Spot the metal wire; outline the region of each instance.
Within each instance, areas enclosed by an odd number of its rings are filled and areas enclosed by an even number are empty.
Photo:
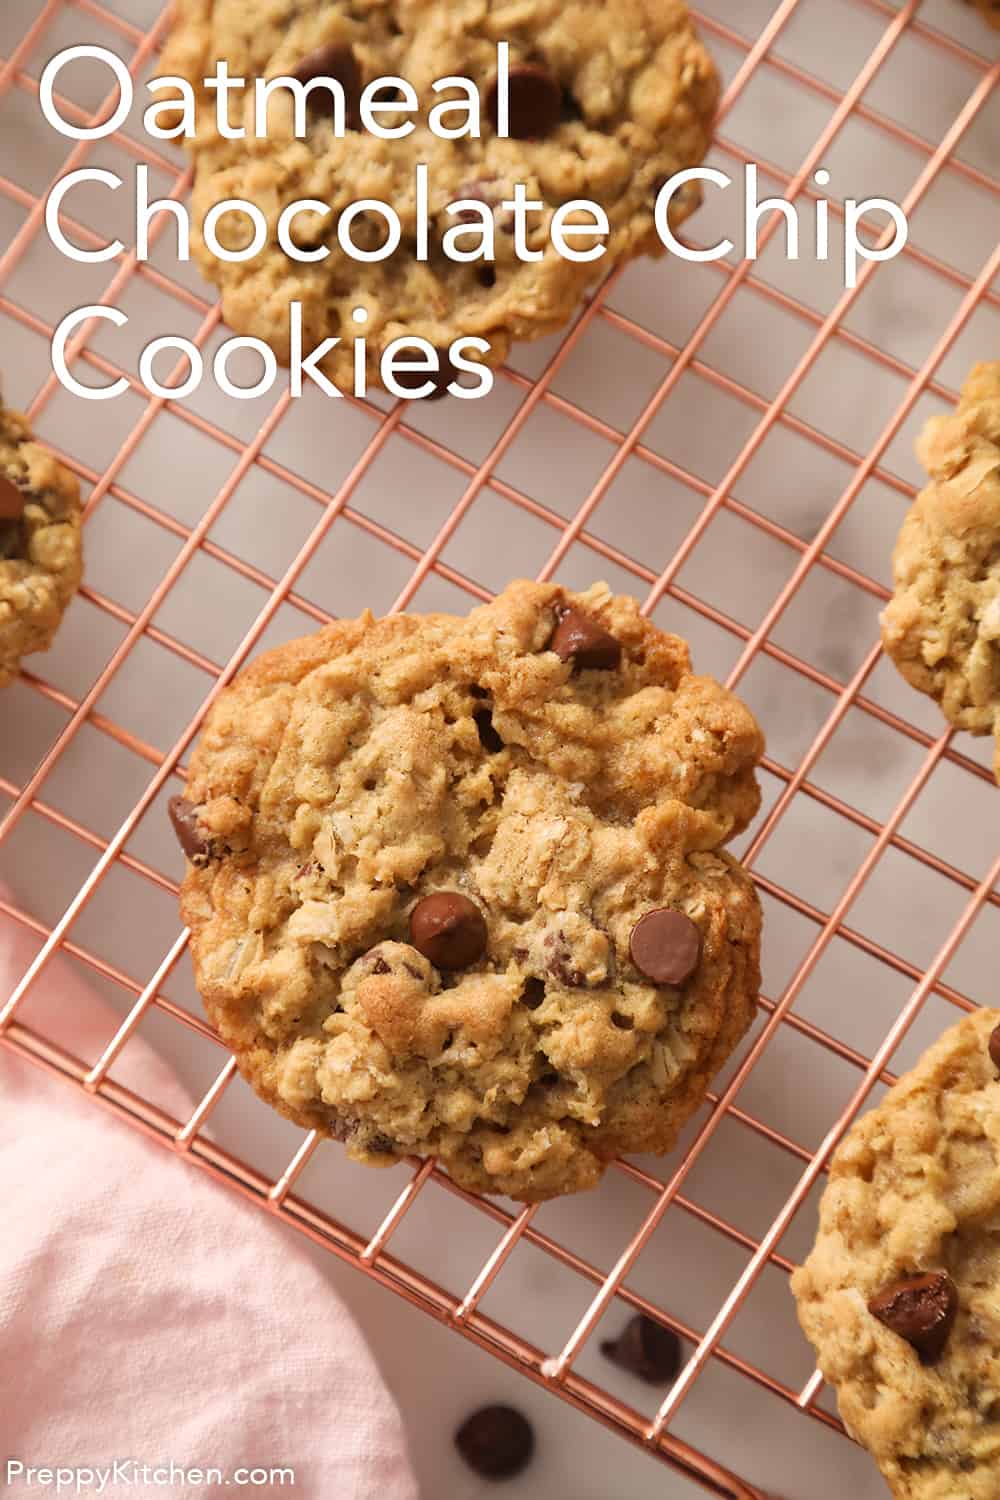
[[[150,396],[133,377],[87,346],[94,327],[81,327],[66,356],[128,383],[142,402],[141,414],[110,463],[100,473],[65,451],[61,458],[89,484],[88,522],[107,495],[180,541],[180,550],[138,613],[86,586],[83,597],[126,630],[122,639],[79,702],[29,670],[21,680],[66,713],[66,723],[22,785],[0,776],[9,805],[0,823],[0,842],[9,837],[28,809],[97,853],[93,868],[51,930],[8,901],[0,909],[43,940],[37,956],[0,1011],[0,1043],[89,1094],[94,1101],[369,1276],[719,1496],[755,1500],[750,1482],[677,1437],[671,1424],[707,1366],[715,1360],[822,1425],[843,1430],[818,1403],[819,1376],[796,1391],[725,1346],[726,1334],[765,1266],[793,1269],[778,1247],[790,1222],[876,1082],[892,1082],[892,1055],[931,993],[963,1011],[975,1002],[941,977],[982,907],[999,904],[1000,858],[981,880],[900,833],[902,822],[940,762],[973,779],[991,781],[984,767],[953,746],[950,732],[933,738],[865,693],[881,652],[876,644],[845,683],[774,641],[773,630],[810,575],[819,569],[883,601],[884,586],[826,550],[839,525],[870,478],[909,500],[915,492],[886,462],[888,448],[923,395],[954,401],[955,393],[937,374],[976,309],[999,309],[1000,247],[973,278],[911,242],[904,253],[960,300],[919,369],[848,328],[844,320],[879,267],[871,262],[825,316],[760,277],[751,261],[717,261],[718,291],[685,344],[678,347],[607,304],[619,276],[603,283],[535,381],[508,368],[501,375],[524,399],[482,462],[476,465],[409,423],[403,402],[388,410],[346,397],[372,424],[364,451],[334,493],[328,493],[263,451],[289,411],[289,396],[279,396],[254,438],[244,443],[185,405]],[[334,522],[359,528],[413,565],[394,607],[405,608],[431,572],[478,601],[490,592],[441,557],[463,518],[484,488],[551,529],[553,544],[539,576],[550,578],[576,543],[631,575],[649,613],[667,596],[733,636],[741,651],[728,681],[736,686],[759,657],[768,657],[820,689],[829,699],[825,721],[795,766],[764,762],[780,791],[744,856],[763,894],[813,925],[814,939],[779,996],[762,998],[763,1025],[665,1184],[629,1162],[615,1168],[650,1194],[643,1222],[607,1275],[537,1227],[533,1207],[513,1215],[456,1187],[429,1162],[420,1163],[373,1235],[367,1237],[324,1213],[297,1189],[319,1140],[309,1134],[275,1178],[208,1140],[203,1130],[236,1073],[227,1058],[188,1121],[176,1121],[108,1075],[150,1008],[217,1045],[212,1029],[162,993],[188,943],[182,931],[143,983],[74,939],[75,922],[116,864],[170,894],[175,883],[124,848],[165,783],[184,774],[183,758],[213,700],[252,651],[282,605],[301,613],[305,630],[331,618],[294,587]],[[810,175],[852,118],[915,153],[921,165],[903,206],[912,213],[942,176],[1000,202],[1000,179],[956,157],[956,149],[1000,82],[1000,68],[919,19],[919,1],[851,0],[882,27],[877,43],[844,93],[781,56],[780,41],[805,0],[781,0],[756,39],[709,16],[698,16],[704,31],[740,57],[719,111],[717,148],[737,166],[756,159],[764,181],[791,201],[811,195]],[[747,1252],[746,1266],[706,1327],[689,1326],[629,1288],[626,1277],[671,1205]],[[736,1097],[777,1033],[784,1027],[856,1069],[855,1092],[814,1150],[737,1106]],[[694,1353],[651,1421],[576,1372],[578,1357],[614,1297],[675,1329],[694,1345]],[[852,906],[889,848],[958,890],[966,904],[930,965],[919,967],[847,924]],[[731,1120],[798,1164],[796,1185],[764,1234],[757,1239],[684,1193],[686,1179],[724,1120]],[[679,572],[723,509],[787,549],[795,561],[787,582],[752,631],[678,583]],[[881,1044],[868,1057],[792,1011],[792,1006],[835,936],[913,986]],[[733,496],[732,489],[775,426],[793,433],[843,464],[849,481],[810,543]],[[755,869],[758,859],[797,796],[806,796],[869,837],[869,850],[829,913]],[[121,471],[159,415],[168,407],[174,416],[233,456],[232,471],[195,526],[188,527],[124,485]],[[25,1023],[17,1013],[36,978],[59,949],[124,990],[132,1006],[101,1057],[89,1066]],[[501,461],[538,407],[547,408],[611,444],[612,456],[570,520],[498,476]],[[898,407],[868,451],[857,451],[790,412],[788,405],[830,345],[840,345],[906,383]],[[594,1289],[591,1301],[561,1351],[543,1351],[481,1312],[481,1302],[521,1243],[541,1250]],[[356,487],[393,434],[464,478],[465,489],[423,550],[351,505]],[[756,425],[722,480],[713,485],[646,445],[643,437],[687,370],[755,413]],[[95,707],[123,664],[144,638],[202,672],[207,690],[196,714],[168,750],[150,745]],[[887,818],[877,820],[815,784],[810,773],[852,709],[920,748],[924,759]],[[618,430],[552,388],[589,327],[601,323],[661,356],[669,368],[630,429]],[[630,457],[677,482],[699,502],[698,517],[659,574],[595,532],[591,524]],[[460,1297],[391,1254],[393,1236],[431,1180],[498,1228],[497,1244]],[[262,607],[229,660],[217,663],[152,622],[191,559],[200,552],[261,589]],[[45,800],[46,782],[85,724],[154,770],[116,834],[107,840]],[[280,578],[208,538],[245,475],[254,467],[316,504],[314,528]],[[741,288],[805,326],[809,345],[772,400],[714,368],[704,348]],[[940,141],[927,140],[873,107],[865,95],[905,34],[970,71],[974,86]],[[823,129],[792,176],[749,152],[731,132],[731,112],[754,79],[769,73],[833,108]],[[0,64],[0,93],[39,91],[24,65],[62,14],[71,11],[117,35],[137,76],[163,41],[169,13],[143,31],[94,0],[43,0],[19,42]],[[50,339],[52,325],[2,290],[40,234],[46,200],[0,174],[0,195],[26,212],[23,223],[0,258],[0,311],[29,330]],[[219,306],[124,251],[99,302],[114,305],[133,278],[143,278],[198,319],[195,343],[203,347],[221,322]],[[173,179],[172,196],[185,196],[191,176],[147,144],[118,132],[115,145]],[[61,98],[63,116],[91,125],[106,115],[111,98],[92,115]],[[44,411],[58,387],[50,374],[29,405],[32,419]],[[80,141],[60,166],[57,178],[87,161],[92,145]],[[66,221],[82,244],[98,244],[92,229]],[[779,231],[776,213],[762,229],[762,246]]]

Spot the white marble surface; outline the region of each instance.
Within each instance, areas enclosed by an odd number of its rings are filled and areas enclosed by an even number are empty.
[[[457,1418],[480,1400],[511,1399],[530,1412],[540,1431],[540,1459],[515,1488],[522,1500],[693,1497],[693,1487],[329,1257],[325,1266],[360,1318],[403,1405],[426,1495],[469,1500],[490,1488],[460,1469],[447,1440]],[[885,1490],[859,1451],[715,1362],[676,1418],[676,1433],[788,1500],[875,1500]],[[674,1207],[630,1275],[629,1285],[702,1330],[743,1269],[746,1255]],[[797,552],[724,510],[678,576],[685,589],[753,629],[796,564]],[[813,1147],[855,1085],[857,1074],[785,1027],[740,1095],[742,1107]],[[851,925],[918,966],[929,961],[963,906],[966,891],[891,850],[851,913]],[[779,426],[737,482],[733,495],[808,540],[853,477],[850,465]],[[797,1164],[736,1123],[725,1123],[691,1175],[685,1191],[753,1236],[763,1232],[798,1178]],[[957,286],[907,257],[881,268],[851,309],[846,326],[912,365],[925,359],[961,300]],[[168,412],[160,415],[119,476],[123,487],[188,525],[198,521],[237,459]],[[800,796],[762,855],[759,871],[829,912],[872,843],[867,832]],[[610,443],[541,405],[499,464],[498,475],[563,516],[572,516],[614,454]],[[906,382],[835,341],[791,401],[791,412],[855,451],[866,452],[901,399]],[[842,941],[834,942],[797,1001],[798,1012],[859,1049],[875,1047],[913,986]],[[711,485],[722,477],[759,418],[753,409],[689,370],[649,427],[647,444]],[[464,489],[465,476],[394,435],[351,498],[355,509],[423,548]],[[843,683],[875,640],[877,605],[872,596],[826,571],[814,571],[772,638]],[[116,867],[75,926],[76,938],[143,984],[176,937],[177,917],[170,897]],[[779,389],[814,334],[809,324],[744,287],[700,351],[705,364],[767,397]],[[592,519],[591,532],[659,570],[699,513],[698,494],[633,457]],[[597,320],[560,373],[553,389],[622,431],[669,369],[667,359]],[[864,101],[927,140],[938,140],[979,79],[975,69],[908,33],[894,50]],[[852,709],[813,773],[817,784],[877,819],[890,813],[922,760],[921,748]],[[162,751],[172,747],[210,681],[147,637],[107,688],[98,708]],[[154,623],[215,661],[225,661],[266,600],[262,590],[202,553],[188,566]],[[104,836],[112,836],[149,779],[150,766],[87,726],[47,780],[45,800]],[[906,836],[978,878],[996,850],[997,797],[985,783],[943,763],[903,824]],[[724,137],[792,174],[830,117],[832,101],[765,66],[725,121]],[[542,567],[558,538],[554,529],[485,488],[444,550],[444,560],[486,588]],[[113,497],[104,499],[88,524],[89,585],[127,609],[140,609],[181,543]],[[888,21],[870,0],[802,0],[776,53],[838,91],[848,88]],[[319,515],[314,502],[253,468],[211,532],[219,544],[278,577]],[[412,564],[341,518],[300,579],[299,592],[334,613],[391,606]],[[589,1287],[537,1251],[522,1246],[485,1302],[485,1311],[556,1352],[586,1305]],[[394,1241],[393,1251],[462,1294],[495,1241],[496,1227],[430,1186]],[[55,921],[94,862],[94,852],[30,812],[0,852],[0,873],[41,920]],[[915,243],[972,278],[1000,236],[998,198],[951,170],[940,177],[912,219]],[[370,414],[305,399],[266,444],[275,459],[333,493],[376,430]],[[638,264],[615,287],[610,304],[680,346],[723,285],[718,270],[673,264]],[[607,1270],[651,1203],[646,1193],[613,1171],[597,1194],[542,1209],[539,1227]],[[768,658],[757,659],[741,688],[766,725],[774,758],[793,767],[834,704],[831,694]],[[727,1336],[726,1345],[798,1390],[812,1370],[781,1273],[767,1271]],[[904,196],[924,163],[920,152],[854,117],[827,152],[835,194]],[[105,292],[108,268],[72,266],[38,237],[2,292],[49,323]],[[137,397],[93,408],[59,391],[40,414],[40,432],[95,470],[103,469],[143,410]],[[35,193],[58,173],[67,149],[42,122],[31,91],[16,87],[0,97],[0,170]],[[406,1177],[365,1173],[327,1146],[310,1163],[302,1190],[358,1230],[372,1229]],[[123,635],[123,626],[82,599],[39,674],[79,699]],[[904,502],[898,491],[870,480],[829,550],[882,582]],[[414,409],[411,423],[478,464],[518,405],[519,389],[503,380],[489,402]],[[0,773],[22,782],[64,723],[64,712],[21,683],[4,695]],[[297,1135],[236,1085],[213,1118],[212,1134],[270,1172],[285,1165]],[[132,327],[96,335],[93,347],[133,368],[139,346],[158,333],[194,331],[196,315],[136,279],[121,298]],[[49,373],[46,339],[3,315],[3,366],[8,399],[29,405]],[[766,992],[780,994],[817,930],[777,901],[767,900]],[[980,916],[946,976],[971,996],[989,1000],[1000,922],[993,908]],[[736,638],[671,600],[656,617],[691,638],[701,667],[725,675],[740,654]],[[160,1014],[142,1024],[198,1091],[213,1079],[221,1055]],[[838,292],[829,268],[784,262],[770,249],[759,276],[825,314]],[[955,388],[970,361],[1000,352],[997,309],[980,307],[940,366],[940,379]],[[116,39],[90,14],[67,3],[26,65],[33,77],[58,45]],[[961,160],[986,172],[1000,160],[1000,93],[995,92],[958,147]],[[925,0],[920,16],[990,57],[997,44],[955,0]],[[190,404],[239,439],[252,437],[270,402],[236,404],[207,390]],[[576,544],[557,574],[574,585],[600,576],[641,595],[642,580]],[[869,696],[935,733],[939,720],[880,663]],[[132,841],[134,853],[177,875],[179,859],[157,804]],[[706,0],[701,9],[752,38],[773,12],[775,0]],[[602,1362],[593,1342],[578,1369],[647,1412],[655,1403],[649,1392]],[[911,438],[937,400],[924,397],[890,448],[885,466],[918,481]],[[7,55],[41,0],[6,0],[0,11],[0,54]],[[73,211],[95,228],[125,231],[125,204],[77,198]],[[900,1051],[903,1063],[953,1015],[933,998]],[[699,242],[733,228],[733,205],[717,197],[690,227]],[[467,606],[461,591],[433,574],[417,593],[415,606]],[[301,633],[310,622],[286,605],[265,635],[269,643]],[[159,0],[108,0],[110,9],[140,25],[157,15]],[[815,1214],[811,1200],[782,1245],[795,1258],[808,1245]],[[0,194],[0,245],[20,229],[25,209]],[[95,73],[82,65],[66,89],[82,106],[95,104]],[[539,373],[557,344],[516,350],[517,369]],[[154,262],[196,291],[205,287],[161,246]],[[185,965],[166,988],[181,1005],[199,1006]],[[87,162],[123,170],[129,161],[117,147],[97,144]],[[727,77],[742,54],[718,39],[712,46]],[[617,1305],[601,1333],[625,1321]],[[114,1074],[128,1080],[127,1051]],[[106,985],[119,1010],[128,997]],[[986,748],[961,744],[985,763]]]

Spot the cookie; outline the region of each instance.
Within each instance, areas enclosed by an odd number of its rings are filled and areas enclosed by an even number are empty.
[[[296,139],[288,91],[271,100],[268,140],[226,141],[218,132],[213,99],[201,87],[197,138],[188,142],[195,164],[195,227],[214,204],[232,198],[253,201],[266,215],[270,242],[256,259],[238,265],[219,262],[195,232],[193,248],[204,273],[221,287],[225,320],[240,334],[263,338],[285,362],[290,358],[289,303],[302,303],[304,344],[310,350],[330,336],[343,340],[319,366],[343,390],[354,386],[354,335],[366,336],[369,380],[378,384],[380,352],[397,337],[420,336],[442,351],[463,336],[488,341],[487,364],[501,363],[513,339],[535,339],[565,325],[594,279],[634,255],[663,253],[652,218],[656,194],[667,177],[704,159],[718,97],[718,75],[679,0],[289,0],[181,0],[161,71],[197,83],[223,58],[242,79],[335,75],[352,96],[377,77],[399,76],[414,86],[423,108],[439,100],[430,85],[446,75],[469,77],[488,101],[501,40],[511,44],[511,139],[499,139],[486,111],[480,140],[440,140],[417,113],[412,135],[386,142],[356,127],[337,140],[330,110],[311,109],[307,139]],[[335,222],[348,206],[368,197],[390,204],[402,220],[403,241],[391,258],[362,264],[344,254],[336,240]],[[611,223],[606,256],[590,264],[563,260],[548,241],[552,213],[566,201],[583,198],[602,205]],[[495,263],[454,263],[442,253],[442,235],[458,221],[445,212],[449,203],[470,198],[492,207],[496,226]],[[509,216],[499,206],[519,181],[544,208],[527,243],[544,258],[524,263],[516,257]],[[310,198],[328,205],[333,212],[296,218],[296,244],[305,251],[331,246],[328,260],[300,265],[285,255],[276,238],[278,215],[293,201]],[[430,189],[429,260],[416,261],[416,164],[427,164]],[[247,218],[228,215],[219,222],[220,240],[234,250],[250,242]],[[700,201],[697,187],[690,183],[675,196],[672,223],[675,230]],[[385,225],[372,220],[372,250],[384,243]],[[363,330],[352,319],[359,306],[369,314]]]
[[[881,1104],[855,1124],[832,1160],[815,1249],[792,1280],[801,1325],[816,1350],[821,1371],[837,1392],[842,1417],[850,1433],[870,1451],[899,1500],[996,1500],[1000,1492],[1000,1292],[1000,1048],[994,1040],[1000,1012],[983,1010],[949,1030],[887,1094]]]
[[[893,558],[895,592],[881,619],[885,649],[909,683],[937,700],[950,723],[978,735],[1000,734],[1000,365],[1000,361],[977,365],[966,382],[955,413],[930,420],[917,447],[931,480],[906,516]],[[994,765],[1000,780],[1000,748]]]
[[[1000,28],[1000,0],[967,0],[967,2],[975,5],[981,12],[988,22],[995,27]]]
[[[82,541],[78,482],[73,474],[32,438],[26,417],[0,406],[0,688],[16,674],[23,656],[48,649],[82,574]]]
[[[411,1155],[436,1156],[463,1187],[532,1201],[591,1186],[618,1152],[665,1152],[750,1023],[758,990],[760,909],[751,880],[721,847],[752,820],[760,800],[754,771],[764,747],[752,714],[716,682],[691,675],[688,648],[600,585],[581,595],[521,581],[465,619],[441,615],[349,620],[264,655],[219,699],[206,724],[173,815],[188,861],[181,902],[205,1008],[257,1092],[296,1122],[344,1139],[353,1158],[380,1165]]]

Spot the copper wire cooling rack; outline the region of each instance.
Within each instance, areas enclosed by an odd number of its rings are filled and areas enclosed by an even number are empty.
[[[907,455],[914,430],[929,411],[953,400],[965,366],[1000,352],[1000,183],[987,149],[999,141],[993,36],[958,5],[876,0],[751,0],[747,5],[716,1],[698,19],[727,74],[714,161],[730,173],[756,159],[769,190],[804,205],[815,192],[811,177],[857,131],[876,164],[908,163],[901,199],[913,222],[913,238],[900,261],[865,264],[855,290],[783,279],[765,253],[783,227],[776,213],[765,222],[761,259],[670,269],[665,296],[683,299],[697,285],[696,307],[679,337],[666,337],[653,294],[627,297],[632,270],[605,281],[567,335],[499,377],[506,419],[477,456],[465,456],[460,434],[404,404],[344,402],[363,430],[356,457],[331,491],[273,454],[292,402],[280,394],[251,434],[190,404],[154,399],[106,353],[93,325],[79,330],[69,358],[83,379],[127,378],[131,419],[112,458],[97,465],[67,453],[47,409],[65,399],[51,374],[36,387],[29,414],[88,488],[88,536],[111,501],[176,544],[175,556],[137,608],[88,583],[77,607],[113,623],[118,635],[75,694],[38,658],[14,691],[47,705],[48,740],[15,781],[0,756],[1,840],[15,847],[19,827],[56,830],[94,863],[51,926],[9,902],[3,908],[42,942],[35,960],[0,1012],[0,1040],[378,1282],[719,1496],[755,1497],[735,1449],[710,1453],[682,1436],[684,1403],[719,1365],[827,1430],[840,1427],[817,1375],[793,1386],[734,1343],[734,1325],[766,1273],[792,1269],[782,1244],[850,1120],[893,1076],[888,1067],[926,1008],[936,1028],[985,997],[956,964],[961,946],[1000,905],[989,759],[953,736],[884,670],[873,630],[858,660],[832,662],[811,650],[805,621],[816,580],[877,611],[885,597],[887,543],[919,479]],[[184,758],[210,703],[280,618],[301,633],[330,618],[306,585],[309,566],[333,539],[363,535],[373,571],[405,578],[392,607],[421,606],[435,587],[471,605],[491,590],[451,559],[464,521],[484,495],[509,522],[528,517],[545,548],[520,569],[543,577],[605,574],[644,598],[646,611],[712,634],[731,684],[750,695],[758,668],[783,673],[781,695],[807,689],[817,708],[804,744],[773,747],[765,766],[765,810],[741,849],[768,907],[770,933],[790,914],[805,937],[762,1001],[758,1027],[687,1136],[684,1152],[662,1164],[617,1163],[611,1174],[643,1194],[636,1230],[605,1269],[543,1227],[536,1208],[517,1211],[461,1193],[430,1163],[415,1165],[373,1234],[318,1206],[307,1185],[317,1137],[304,1136],[280,1169],[243,1159],[213,1136],[213,1122],[237,1075],[216,1050],[213,1077],[190,1120],[176,1121],[112,1076],[132,1037],[153,1015],[219,1048],[197,1012],[167,994],[187,945],[183,931],[135,978],[112,949],[80,937],[83,916],[116,872],[171,895],[176,882],[137,851],[143,818],[184,775]],[[153,70],[169,16],[143,27],[96,0],[17,0],[8,15],[0,94],[7,122],[36,108],[40,59],[72,41],[99,40],[121,52],[138,79]],[[643,1413],[579,1368],[606,1311],[621,1304],[659,1318],[689,1341],[690,1358],[655,1411]],[[689,1322],[632,1278],[667,1215],[691,1217],[713,1242],[739,1249],[743,1266],[708,1317]],[[16,227],[0,260],[0,302],[6,329],[47,341],[58,319],[25,303],[17,276],[43,243],[45,192],[59,176],[99,159],[104,146],[64,143],[46,182],[23,182],[10,124],[4,135],[0,197]],[[124,996],[128,1014],[100,1058],[83,1060],[31,1023],[30,987],[59,950]],[[577,1324],[556,1347],[539,1348],[482,1306],[521,1247],[550,1256],[583,1296]],[[163,608],[200,555],[257,591],[251,624],[228,659],[215,660],[163,625]],[[181,518],[130,487],[131,462],[166,412],[221,462],[224,482],[209,487],[203,514]],[[393,1240],[421,1198],[438,1190],[491,1237],[492,1248],[458,1292],[393,1252]],[[309,525],[279,577],[215,537],[227,507],[255,474],[311,506]],[[765,1117],[752,1082],[789,1037],[807,1058],[836,1059],[847,1081],[811,1140]],[[698,1168],[730,1127],[772,1160],[783,1199],[754,1232],[698,1199]],[[361,501],[367,476],[393,444],[434,466],[453,501],[417,543],[382,521]],[[115,711],[114,682],[130,658],[180,661],[199,683],[192,714],[181,696],[173,743],[150,744]],[[601,462],[566,507],[538,500],[506,461],[540,414],[559,422],[569,444],[599,439]],[[782,561],[758,615],[728,611],[691,565],[718,546],[722,517]],[[92,300],[120,304],[138,282],[153,289],[207,348],[218,332],[221,312],[198,280],[125,253],[105,269]],[[807,527],[744,497],[777,436],[827,465],[834,479]],[[139,792],[110,838],[61,809],[60,768],[112,754],[125,759]],[[656,373],[623,421],[596,414],[573,374],[597,336],[612,336]],[[889,998],[859,1042],[805,1002],[829,957],[863,960]],[[859,724],[901,753],[906,772],[878,796],[845,795],[825,769]],[[719,434],[720,463],[682,461],[660,427],[692,379],[733,418]],[[942,921],[921,953],[877,935],[869,894],[888,912],[900,869],[924,881]],[[816,898],[809,874],[826,852],[813,838],[776,870],[767,857],[804,808],[852,841],[829,900]],[[619,485],[638,471],[651,508],[662,493],[682,521],[663,555],[616,534]],[[748,106],[756,94],[810,133],[793,171],[764,158]],[[874,288],[908,275],[922,289],[902,310],[921,336],[903,352],[863,313]],[[124,131],[112,143],[131,163],[148,162],[183,199],[191,183],[179,156]],[[984,810],[965,857],[956,857],[932,814],[945,797]],[[832,356],[879,380],[893,402],[887,411],[861,416]],[[850,72],[831,78],[821,40],[834,12],[852,40]],[[787,345],[754,348],[752,331],[772,313],[796,334]],[[887,98],[927,97],[938,109],[933,136]],[[62,113],[84,125],[107,116],[115,96],[93,108],[62,98]],[[80,245],[98,245],[94,223],[68,222]],[[751,349],[737,375],[726,372],[727,348]],[[692,222],[692,245],[709,233],[705,216]],[[953,238],[934,237],[943,213]]]

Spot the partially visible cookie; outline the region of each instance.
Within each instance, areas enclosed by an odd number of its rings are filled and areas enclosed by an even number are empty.
[[[972,3],[980,10],[988,22],[995,27],[1000,28],[1000,0],[966,0],[966,3]]]
[[[197,138],[188,143],[195,163],[194,221],[219,202],[237,197],[255,202],[267,219],[268,244],[251,262],[224,263],[195,235],[195,252],[204,275],[221,286],[225,319],[238,333],[260,337],[289,359],[289,303],[302,303],[306,350],[340,337],[320,366],[343,390],[354,384],[354,334],[366,336],[369,380],[378,382],[380,353],[396,337],[420,336],[442,351],[462,336],[479,337],[492,345],[487,364],[501,363],[513,339],[533,339],[557,330],[574,314],[587,287],[622,260],[664,252],[653,223],[656,194],[668,177],[703,161],[720,89],[716,69],[695,31],[683,0],[242,0],[180,0],[161,71],[191,81],[199,98]],[[337,140],[330,108],[311,107],[307,139],[296,139],[288,93],[271,102],[267,141],[224,139],[217,129],[215,102],[200,82],[222,58],[241,79],[335,76],[353,100],[375,78],[397,75],[412,85],[422,105],[412,135],[386,142],[356,127]],[[432,83],[446,76],[470,77],[488,102],[502,40],[511,44],[511,138],[501,140],[486,108],[480,139],[443,140],[426,125]],[[360,264],[339,248],[335,222],[347,207],[364,198],[390,203],[402,223],[402,244],[388,259]],[[550,242],[551,217],[562,204],[579,198],[599,202],[611,222],[607,254],[591,264],[563,259]],[[443,235],[459,222],[446,208],[462,198],[485,204],[495,222],[495,262],[457,263],[442,252]],[[277,220],[286,206],[303,198],[330,206],[331,215],[312,212],[295,220],[297,248],[331,254],[306,265],[287,257],[277,241]],[[532,216],[527,262],[516,256],[511,214],[500,206],[519,182],[542,210]],[[428,259],[417,262],[416,164],[428,165],[430,229]],[[227,215],[219,223],[226,249],[240,250],[249,240],[245,216]],[[691,182],[675,196],[671,217],[675,230],[699,203],[699,189]],[[364,252],[375,252],[386,240],[384,220],[371,213],[361,232]],[[368,312],[363,330],[352,319],[357,306]],[[405,126],[407,115],[381,122]]]
[[[722,846],[749,823],[760,802],[755,773],[764,743],[750,711],[716,682],[692,676],[687,648],[602,585],[578,596],[550,584],[519,583],[466,618],[438,615],[349,620],[264,655],[219,699],[192,758],[186,796],[171,811],[189,862],[181,902],[205,1007],[257,1092],[296,1122],[346,1140],[352,1157],[375,1164],[433,1154],[467,1188],[535,1201],[592,1185],[616,1153],[666,1151],[752,1020],[758,989],[760,910],[752,882]]]
[[[49,648],[63,614],[78,587],[82,570],[82,545],[78,481],[74,475],[33,439],[25,416],[0,406],[0,688],[16,674],[23,656]]]
[[[909,682],[938,701],[951,724],[976,734],[1000,733],[1000,365],[999,361],[976,365],[965,385],[956,412],[929,421],[917,449],[932,481],[914,503],[903,524],[894,555],[895,596],[881,616],[884,647]],[[1000,747],[995,766],[1000,780]]]
[[[994,1039],[1000,1012],[982,1010],[948,1031],[874,1109],[853,1127],[832,1160],[815,1248],[792,1280],[801,1325],[816,1350],[821,1371],[836,1390],[844,1425],[873,1455],[897,1500],[996,1500],[1000,1493],[1000,1047]]]

